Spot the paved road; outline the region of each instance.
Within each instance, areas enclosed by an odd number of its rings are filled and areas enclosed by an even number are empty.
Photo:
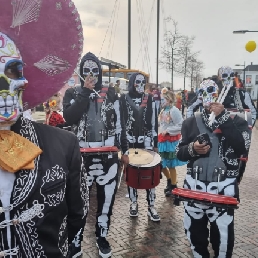
[[[145,194],[143,190],[139,191],[139,217],[135,219],[130,218],[128,212],[130,201],[125,197],[127,192],[124,181],[117,193],[113,214],[111,227],[108,238],[113,250],[113,258],[128,258],[132,257],[147,258],[163,258],[175,257],[180,258],[192,257],[188,242],[184,233],[182,224],[183,210],[183,206],[175,207],[173,206],[170,198],[165,198],[163,192],[166,182],[164,177],[157,189],[157,196],[156,207],[161,218],[161,223],[154,223],[147,218],[147,206]],[[233,258],[243,257],[258,257],[258,165],[258,130],[254,129],[251,149],[248,163],[246,173],[240,187],[241,202],[240,207],[236,212],[235,221],[235,245]],[[91,205],[84,236],[83,250],[84,254],[84,258],[93,258],[98,257],[95,241],[94,228],[95,222],[96,200],[96,193],[94,188],[91,197]],[[185,173],[185,167],[178,169],[179,179],[179,185],[182,185],[183,180]]]

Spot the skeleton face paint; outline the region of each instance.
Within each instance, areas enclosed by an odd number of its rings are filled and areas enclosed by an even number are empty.
[[[204,80],[200,85],[200,93],[202,94],[201,97],[203,102],[203,106],[206,108],[208,108],[212,102],[216,102],[216,101],[218,97],[218,87],[216,83],[214,81],[210,80]]]
[[[163,108],[169,105],[169,104],[168,100],[161,95],[161,107]]]
[[[86,60],[83,66],[83,74],[86,78],[89,75],[93,77],[94,79],[95,77],[95,85],[98,82],[99,70],[98,64],[94,61],[90,60]]]
[[[14,42],[5,35],[0,32],[0,37],[1,41],[0,48],[0,102],[0,126],[2,125],[4,126],[13,124],[19,117],[19,116],[23,110],[22,97],[22,93],[26,84],[27,84],[27,80],[23,76],[23,63],[19,51],[16,46]]]
[[[220,78],[221,79],[224,86],[228,86],[229,84],[233,82],[235,75],[234,76],[234,71],[229,67],[224,66],[220,68],[218,74]]]
[[[138,74],[135,79],[135,85],[134,83],[137,92],[140,93],[144,93],[145,86],[146,84],[146,80],[144,76],[145,75],[139,74]]]

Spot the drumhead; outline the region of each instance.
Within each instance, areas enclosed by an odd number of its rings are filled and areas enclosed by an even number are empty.
[[[129,149],[129,165],[133,166],[142,167],[146,167],[146,168],[155,166],[161,162],[161,158],[159,154],[155,152],[149,150],[139,149]],[[119,158],[121,158],[121,152],[119,152]]]

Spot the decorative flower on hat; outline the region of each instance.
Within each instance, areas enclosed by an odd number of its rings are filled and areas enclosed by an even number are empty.
[[[51,100],[49,103],[49,107],[51,107],[52,108],[57,106],[57,101],[55,100]]]

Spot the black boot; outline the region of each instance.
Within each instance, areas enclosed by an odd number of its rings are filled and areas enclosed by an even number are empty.
[[[171,184],[171,179],[167,179],[167,185],[165,189],[164,188],[164,193],[166,193],[168,191]]]
[[[170,183],[169,187],[166,193],[165,192],[166,197],[168,197],[172,195],[172,190],[178,187],[176,186],[178,185],[173,185]]]

